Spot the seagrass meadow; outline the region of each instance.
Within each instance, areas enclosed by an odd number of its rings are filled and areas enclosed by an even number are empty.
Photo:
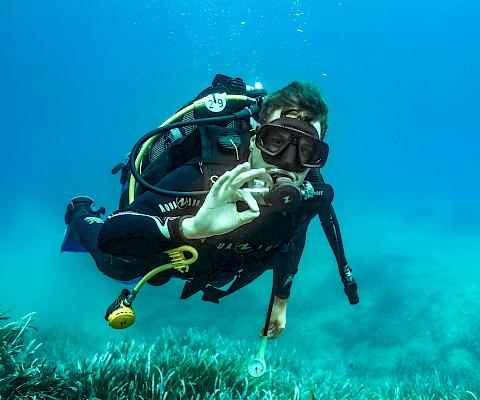
[[[0,399],[209,399],[390,399],[476,399],[480,389],[479,385],[466,382],[462,385],[453,383],[447,372],[433,368],[423,374],[408,374],[411,366],[400,362],[397,376],[377,384],[365,383],[349,374],[345,366],[335,366],[311,360],[298,360],[291,354],[285,352],[269,359],[269,371],[260,378],[251,378],[246,372],[245,343],[218,338],[214,341],[207,334],[192,330],[184,333],[171,329],[164,329],[154,343],[138,343],[132,340],[119,343],[106,343],[103,352],[82,357],[67,338],[43,344],[37,340],[31,313],[19,321],[11,321],[4,313],[0,316]],[[418,362],[411,358],[410,363]]]

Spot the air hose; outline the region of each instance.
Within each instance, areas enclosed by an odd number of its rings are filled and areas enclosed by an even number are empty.
[[[225,95],[226,100],[245,101],[251,103],[250,107],[246,107],[240,111],[230,115],[215,117],[189,120],[178,122],[173,122],[192,110],[205,106],[208,96],[197,101],[184,108],[165,121],[159,128],[153,130],[145,135],[136,143],[131,152],[128,164],[131,172],[129,187],[129,201],[130,205],[134,201],[135,193],[135,181],[147,190],[161,195],[178,196],[201,197],[205,196],[209,192],[205,191],[179,192],[161,189],[146,182],[141,176],[139,172],[139,168],[145,154],[157,137],[159,135],[167,131],[193,125],[199,126],[244,119],[248,118],[258,113],[260,109],[256,104],[256,100],[247,96],[239,95]]]
[[[136,316],[132,306],[134,300],[140,290],[147,281],[159,273],[172,268],[184,273],[189,271],[189,266],[198,259],[198,253],[196,249],[188,245],[184,245],[179,247],[165,251],[170,258],[170,262],[162,265],[154,269],[144,276],[136,285],[131,293],[128,289],[123,289],[120,295],[110,306],[107,311],[105,318],[113,329],[123,329],[129,327],[135,322]],[[190,258],[186,259],[184,252],[190,253]]]
[[[260,339],[257,349],[256,355],[249,361],[248,366],[248,371],[251,376],[257,378],[263,375],[267,371],[267,366],[264,357],[267,344],[268,336],[268,330],[270,323],[274,300],[274,296],[275,286],[272,286],[272,290],[269,303],[265,324]]]

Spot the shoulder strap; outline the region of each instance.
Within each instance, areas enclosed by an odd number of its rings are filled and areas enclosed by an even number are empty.
[[[317,212],[323,229],[336,259],[341,280],[344,286],[344,291],[348,298],[350,304],[357,304],[359,301],[357,290],[357,283],[352,275],[352,271],[346,259],[339,225],[333,207],[329,201],[327,204],[322,204],[318,207]],[[306,179],[310,181],[313,185],[317,184],[325,184],[323,177],[317,169],[312,169],[309,173]]]
[[[331,247],[337,262],[339,273],[344,287],[344,291],[348,298],[350,304],[357,304],[359,300],[357,292],[357,284],[351,273],[352,271],[347,262],[344,251],[339,225],[332,204],[318,208],[318,213],[323,229]]]

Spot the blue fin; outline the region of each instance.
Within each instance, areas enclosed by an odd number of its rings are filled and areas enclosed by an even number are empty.
[[[64,239],[61,246],[61,252],[88,252],[85,248],[74,239],[69,226],[68,225],[65,231],[64,238]]]

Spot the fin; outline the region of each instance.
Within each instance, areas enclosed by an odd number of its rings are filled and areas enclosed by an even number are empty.
[[[88,252],[84,247],[75,240],[73,236],[70,227],[71,226],[67,226],[66,231],[65,229],[64,239],[61,246],[61,252]]]

